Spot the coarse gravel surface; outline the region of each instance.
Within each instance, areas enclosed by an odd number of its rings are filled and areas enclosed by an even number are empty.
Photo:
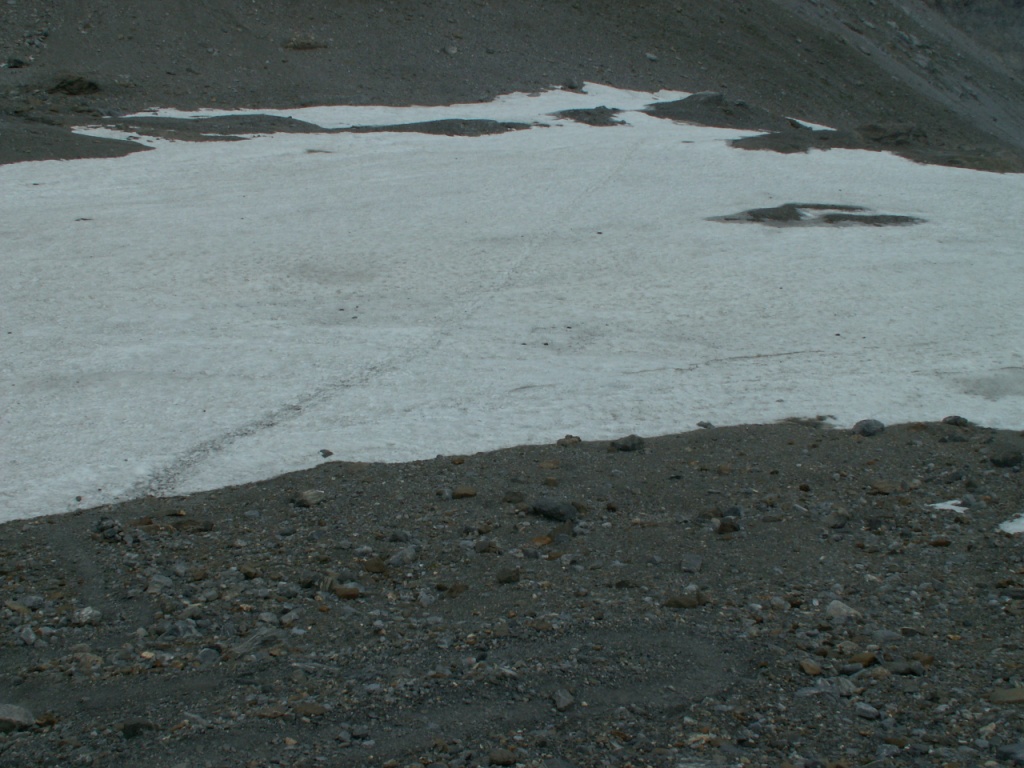
[[[0,527],[3,568],[0,649],[0,692],[31,714],[31,724],[0,736],[0,765],[207,766],[438,766],[998,765],[1024,738],[1021,618],[1024,614],[1023,539],[998,527],[1024,510],[1021,464],[1024,435],[947,422],[832,430],[825,419],[774,425],[714,428],[666,437],[590,443],[568,436],[553,444],[394,465],[333,462],[262,483],[176,498],[153,498]]]

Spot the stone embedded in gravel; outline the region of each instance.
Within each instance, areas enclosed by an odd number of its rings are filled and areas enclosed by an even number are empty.
[[[902,633],[887,629],[878,629],[871,633],[872,642],[882,645],[903,639],[904,634]]]
[[[497,571],[496,576],[497,583],[502,584],[510,584],[519,582],[521,577],[521,572],[519,568],[504,568]]]
[[[152,731],[158,728],[153,722],[143,719],[131,719],[126,721],[119,727],[125,739],[132,739],[137,737],[148,731]]]
[[[679,569],[685,573],[699,573],[703,564],[703,558],[701,555],[688,553],[681,556],[680,560]]]
[[[314,717],[323,715],[328,711],[326,707],[316,702],[307,701],[296,703],[293,708],[297,715],[308,717]]]
[[[465,485],[454,487],[452,494],[452,499],[463,499],[472,498],[477,495],[477,490],[471,486]]]
[[[874,495],[890,495],[896,493],[900,490],[900,484],[896,482],[885,480],[877,480],[870,483],[868,494]]]
[[[487,537],[482,537],[473,543],[473,550],[480,554],[502,554],[501,546],[494,540]]]
[[[853,433],[865,437],[872,437],[885,431],[885,425],[881,422],[874,419],[866,419],[856,423],[853,428]]]
[[[574,765],[560,758],[554,757],[545,759],[541,764],[539,768],[577,768]],[[684,764],[680,764],[682,767]]]
[[[812,676],[818,676],[822,674],[823,670],[820,664],[812,660],[806,659],[800,661],[800,667],[805,674]]]
[[[570,434],[568,434],[556,441],[556,444],[561,447],[565,447],[581,443],[581,438]]]
[[[26,645],[31,646],[37,643],[39,639],[34,630],[31,626],[26,624],[15,630],[15,634],[22,643]]]
[[[1008,761],[1015,765],[1024,765],[1024,742],[1018,742],[1013,744],[1003,745],[998,748],[997,753],[1000,759]]]
[[[206,666],[216,663],[221,659],[221,654],[219,650],[213,647],[204,647],[196,656],[198,662],[203,665]]]
[[[1024,704],[1024,687],[996,689],[991,692],[988,699],[993,703],[1002,704]]]
[[[574,706],[575,700],[571,693],[564,688],[559,688],[552,693],[551,700],[556,710],[560,712],[566,712]]]
[[[259,569],[254,565],[247,563],[243,563],[237,567],[239,572],[248,580],[254,579],[260,575]]]
[[[869,667],[877,661],[877,657],[875,653],[868,651],[863,651],[853,655],[849,658],[849,662],[864,667]]]
[[[738,532],[742,528],[738,518],[732,516],[722,517],[716,528],[716,533],[721,534],[726,534]]]
[[[517,760],[515,754],[509,750],[504,748],[497,748],[490,751],[488,756],[489,764],[500,766],[511,766],[516,764]]]
[[[94,626],[99,624],[102,619],[102,613],[97,609],[91,606],[87,606],[75,611],[72,617],[72,622],[77,626],[81,626],[90,625]]]
[[[832,619],[855,619],[861,617],[861,613],[839,600],[833,600],[828,605],[826,609],[826,616]]]
[[[645,447],[644,439],[634,434],[625,437],[615,440],[610,443],[610,448],[615,451],[626,452],[642,452]]]
[[[415,562],[418,556],[418,548],[414,545],[409,545],[398,550],[388,559],[387,564],[392,567],[401,567]]]
[[[29,710],[21,706],[9,704],[0,704],[0,732],[8,732],[21,729],[31,728],[35,723],[35,718]]]
[[[238,643],[234,645],[231,649],[232,654],[236,656],[242,656],[252,652],[260,648],[272,645],[279,641],[283,636],[283,632],[278,629],[267,626],[262,626],[252,631],[250,635]]]
[[[1003,450],[993,454],[990,458],[990,461],[994,467],[1003,468],[1011,468],[1021,465],[1024,456],[1020,450],[1008,449],[1010,450]]]
[[[893,661],[888,662],[883,665],[887,670],[893,674],[901,675],[922,676],[926,674],[925,666],[919,661]]]
[[[349,600],[357,599],[363,597],[365,593],[361,585],[353,582],[347,582],[343,584],[333,584],[330,591],[336,596],[342,599]]]
[[[840,529],[844,528],[851,518],[848,512],[844,510],[834,510],[825,518],[824,523],[829,529]]]
[[[855,715],[863,719],[872,720],[880,719],[881,715],[878,709],[864,702],[858,702],[855,706]]]
[[[966,427],[971,426],[971,422],[964,417],[957,415],[953,415],[942,418],[942,423],[960,427]]]
[[[540,497],[534,503],[532,507],[532,512],[545,518],[562,522],[576,519],[577,515],[576,507],[571,503],[563,501],[559,501],[550,497]]]
[[[683,592],[669,595],[663,603],[664,607],[676,609],[691,609],[699,607],[706,604],[710,601],[708,597],[704,592],[700,590],[696,584],[689,584]]]
[[[174,622],[165,632],[160,635],[159,640],[163,642],[182,639],[200,637],[201,633],[197,626],[195,621],[191,619],[182,619]]]
[[[314,507],[325,499],[326,494],[323,490],[311,489],[307,489],[298,493],[294,499],[294,503],[298,506],[308,508]]]

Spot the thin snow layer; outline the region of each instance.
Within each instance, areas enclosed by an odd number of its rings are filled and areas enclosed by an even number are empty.
[[[736,132],[679,124],[638,113],[643,104],[681,94],[639,94],[592,88],[587,95],[560,91],[469,106],[381,110],[380,124],[450,118],[525,119],[548,127],[473,138],[400,133],[280,135],[226,143],[153,142],[157,149],[113,159],[0,166],[0,520],[48,514],[152,493],[175,494],[259,479],[320,463],[323,448],[339,459],[396,461],[554,440],[570,432],[588,439],[689,430],[700,420],[722,425],[831,413],[840,427],[868,417],[893,422],[961,415],[988,426],[1024,427],[1024,326],[1021,322],[1024,177],[916,165],[886,154],[842,151],[787,155],[730,148]],[[708,218],[789,202],[853,205],[926,220],[917,226],[778,228]],[[624,127],[593,127],[549,116],[556,110],[600,106],[623,108]],[[368,124],[366,108],[325,108],[287,113],[321,125]]]

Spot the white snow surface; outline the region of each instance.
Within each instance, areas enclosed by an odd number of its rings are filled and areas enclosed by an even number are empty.
[[[344,460],[397,461],[552,441],[570,432],[589,440],[690,430],[701,420],[723,426],[829,413],[840,427],[868,417],[890,422],[939,419],[954,412],[989,427],[1024,427],[1024,260],[1024,177],[920,165],[886,154],[838,150],[790,155],[739,150],[727,143],[743,133],[658,120],[636,110],[686,94],[625,92],[590,85],[584,93],[513,94],[489,103],[435,107],[318,108],[273,112],[329,127],[468,117],[537,123],[530,130],[472,138],[403,133],[274,135],[233,142],[188,143],[145,139],[156,149],[116,159],[24,163],[0,167],[0,520],[56,513],[149,494],[177,494],[255,480],[321,463],[321,448]],[[926,220],[914,226],[773,227],[708,219],[789,202],[853,205]],[[593,127],[551,117],[556,110],[602,106],[620,108],[627,126]]]

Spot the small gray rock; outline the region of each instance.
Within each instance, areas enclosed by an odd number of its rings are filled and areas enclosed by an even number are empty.
[[[324,500],[326,494],[323,490],[311,489],[300,491],[295,497],[294,502],[297,506],[309,508],[315,506]]]
[[[576,701],[569,691],[564,688],[558,688],[551,696],[552,702],[556,710],[560,712],[565,712],[572,708]]]
[[[885,425],[880,421],[873,419],[866,419],[856,423],[853,428],[853,433],[859,435],[866,437],[871,437],[882,433],[885,429]]]
[[[1024,458],[1021,451],[1012,449],[1008,450],[1002,450],[994,453],[990,458],[992,465],[999,468],[1011,468],[1021,465]]]
[[[211,647],[205,647],[197,655],[197,661],[202,665],[207,666],[215,663],[219,661],[221,657],[220,651],[218,649]]]
[[[418,549],[415,545],[409,545],[398,550],[389,558],[388,565],[395,567],[401,567],[413,563],[417,559]]]
[[[131,719],[124,722],[121,728],[123,736],[127,739],[133,739],[148,731],[156,730],[156,725],[150,721],[142,719]]]
[[[828,605],[826,609],[826,614],[830,619],[839,620],[861,618],[861,613],[839,600],[833,600]]]
[[[21,706],[9,704],[0,704],[0,732],[8,732],[16,730],[25,729],[33,727],[35,723],[35,718],[29,710]]]
[[[541,765],[541,768],[575,768],[574,765],[558,757],[552,757],[544,760]]]
[[[516,765],[517,760],[515,754],[509,750],[504,748],[497,748],[490,751],[489,756],[489,765],[506,766]]]
[[[497,571],[496,576],[497,583],[502,584],[511,584],[519,582],[521,577],[521,571],[517,568],[504,568]]]
[[[24,625],[15,630],[15,634],[22,643],[29,646],[34,645],[39,639],[31,626],[27,625]]]
[[[634,434],[612,441],[609,445],[613,450],[623,452],[642,452],[645,446],[644,439]]]
[[[997,753],[1000,759],[1008,761],[1015,765],[1024,765],[1024,742],[1017,742],[1017,743],[1005,745],[999,747]]]
[[[964,417],[957,415],[951,415],[942,419],[942,423],[960,427],[966,427],[971,426],[971,422]]]
[[[721,534],[735,533],[741,530],[741,526],[739,518],[732,516],[728,516],[721,518],[716,528],[716,533]]]
[[[703,562],[703,556],[696,554],[689,553],[681,556],[680,560],[679,569],[685,573],[700,573]]]
[[[182,619],[174,622],[158,639],[165,642],[168,641],[199,637],[201,634],[194,619]]]
[[[890,673],[899,675],[922,676],[926,674],[926,670],[923,664],[919,661],[901,661],[886,662],[884,666]]]
[[[535,502],[532,508],[532,512],[543,517],[561,522],[573,520],[577,518],[577,511],[574,505],[568,502],[560,501],[547,497],[540,497]]]
[[[863,719],[872,720],[880,719],[881,715],[878,709],[864,702],[858,702],[855,706],[855,715]]]
[[[73,623],[77,626],[94,625],[98,625],[102,619],[102,613],[89,605],[74,612],[72,618]]]

